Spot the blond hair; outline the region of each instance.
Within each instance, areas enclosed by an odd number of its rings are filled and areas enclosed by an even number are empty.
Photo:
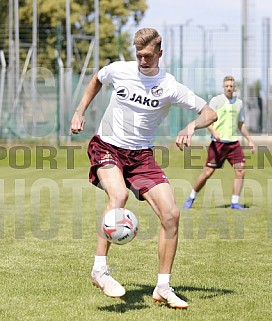
[[[150,44],[155,46],[156,50],[158,50],[158,52],[161,48],[162,37],[161,37],[156,29],[150,28],[141,28],[143,29],[139,29],[135,34],[134,40],[133,44],[138,48],[143,48]]]
[[[235,80],[233,76],[229,75],[228,75],[224,77],[223,83],[225,83],[227,81],[231,81],[235,82]]]

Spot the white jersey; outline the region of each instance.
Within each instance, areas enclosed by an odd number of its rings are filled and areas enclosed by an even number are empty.
[[[98,78],[102,84],[112,84],[113,90],[109,104],[103,116],[97,133],[102,140],[115,146],[127,149],[145,149],[153,146],[152,142],[157,128],[167,115],[171,106],[178,106],[190,109],[197,113],[200,112],[206,103],[203,99],[197,96],[185,86],[177,82],[173,76],[160,69],[156,76],[146,76],[140,72],[136,61],[125,62],[121,61],[112,63],[102,68],[98,73]]]

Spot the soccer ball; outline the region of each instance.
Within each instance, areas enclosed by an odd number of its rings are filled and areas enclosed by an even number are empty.
[[[106,239],[112,243],[120,245],[126,244],[134,239],[137,233],[138,229],[138,221],[136,215],[127,209],[123,208],[116,208],[107,212],[104,216],[102,220],[102,231]]]

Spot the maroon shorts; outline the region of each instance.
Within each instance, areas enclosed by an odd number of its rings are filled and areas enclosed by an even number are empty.
[[[244,153],[239,142],[227,143],[212,141],[208,149],[208,155],[206,163],[206,166],[212,168],[221,168],[226,160],[233,166],[234,164],[238,164],[245,163],[245,158]]]
[[[161,183],[169,183],[168,179],[163,171],[156,162],[153,155],[153,150],[151,149],[132,150],[120,148],[107,143],[101,140],[99,135],[95,135],[91,140],[88,147],[88,154],[91,164],[89,175],[90,182],[95,185],[101,188],[97,174],[97,170],[99,167],[111,164],[117,166],[122,172],[126,186],[132,191],[139,200],[143,200],[145,199],[141,196],[153,187]]]

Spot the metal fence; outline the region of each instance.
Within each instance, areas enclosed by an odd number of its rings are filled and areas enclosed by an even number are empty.
[[[242,29],[240,25],[202,26],[195,25],[191,22],[183,25],[171,25],[157,26],[162,33],[164,54],[161,63],[161,67],[166,69],[175,75],[177,79],[201,96],[208,100],[214,95],[222,92],[222,80],[226,74],[232,74],[238,81],[238,93],[244,101],[247,113],[246,120],[250,130],[255,133],[272,134],[272,125],[270,69],[270,21],[264,21],[262,26],[256,26],[251,32],[251,37],[248,42],[247,85],[247,96],[242,96],[242,83],[246,80],[241,78],[243,65],[242,56]],[[0,49],[0,118],[1,126],[0,139],[27,139],[31,140],[41,138],[52,139],[58,142],[70,140],[69,131],[70,119],[93,72],[93,42],[90,36],[88,50],[84,52],[74,51],[74,57],[80,55],[82,62],[82,68],[81,73],[75,73],[72,68],[66,68],[65,63],[61,58],[66,45],[65,36],[60,37],[59,41],[51,44],[56,53],[56,69],[49,68],[45,58],[33,68],[33,49],[31,44],[20,43],[20,62],[16,61],[16,55],[13,61],[9,61],[8,56],[13,47],[8,42],[7,33],[4,28],[0,33],[0,38],[3,45]],[[95,131],[104,111],[110,96],[111,88],[105,86],[87,113],[87,121],[84,133],[73,139],[88,139]],[[194,115],[187,111],[173,108],[158,131],[158,137],[173,137],[189,121],[193,119]],[[38,46],[37,51],[38,56],[45,49]],[[205,136],[207,131],[199,131],[198,136]],[[133,37],[134,30],[130,30]]]

